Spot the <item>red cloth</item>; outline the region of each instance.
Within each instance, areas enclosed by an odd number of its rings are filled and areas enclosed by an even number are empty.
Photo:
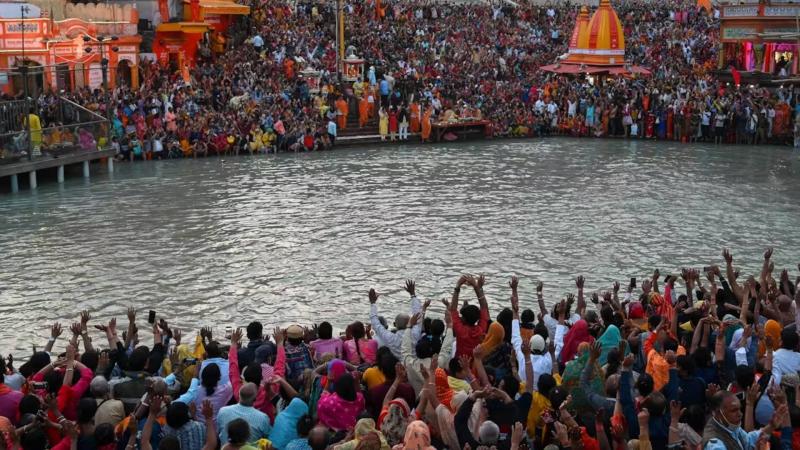
[[[457,345],[456,357],[463,356],[472,356],[473,349],[482,342],[486,330],[488,326],[489,316],[488,309],[481,307],[479,320],[477,324],[473,326],[462,323],[459,314],[452,314],[453,322],[453,330]]]
[[[735,67],[731,66],[731,74],[736,85],[740,85],[741,80],[741,76],[739,72]]]
[[[564,338],[564,345],[561,354],[561,361],[564,363],[571,361],[577,353],[578,347],[582,342],[594,343],[594,338],[589,334],[588,323],[584,320],[579,320],[574,324],[566,334]]]

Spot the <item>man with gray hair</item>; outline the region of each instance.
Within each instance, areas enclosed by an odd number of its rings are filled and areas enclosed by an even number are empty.
[[[224,445],[228,442],[227,425],[235,419],[242,419],[247,422],[250,427],[251,432],[249,440],[253,442],[257,441],[262,438],[268,438],[271,429],[269,417],[264,413],[253,407],[258,393],[258,386],[253,383],[244,383],[239,390],[239,403],[235,405],[226,406],[220,409],[217,418],[217,423],[220,434],[220,442]]]
[[[376,304],[379,295],[372,289],[369,294],[370,308],[370,322],[375,333],[374,337],[378,342],[380,346],[388,347],[397,358],[402,359],[402,343],[404,334],[411,316],[407,314],[398,314],[395,319],[394,325],[396,329],[396,333],[388,330],[381,317],[379,317]],[[415,284],[413,280],[407,280],[404,288],[411,296],[411,315],[423,312],[423,306],[416,294],[415,289]],[[421,333],[421,322],[412,328],[412,344],[416,344],[420,337]]]
[[[124,404],[120,400],[112,399],[110,393],[110,387],[108,381],[102,376],[97,376],[90,382],[90,391],[97,403],[97,410],[95,416],[95,426],[107,423],[115,426],[125,418]]]

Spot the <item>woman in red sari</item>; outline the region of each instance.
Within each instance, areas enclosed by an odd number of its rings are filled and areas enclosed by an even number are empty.
[[[392,141],[396,140],[398,129],[398,125],[397,112],[395,108],[391,107],[389,111],[388,118],[388,123],[389,121],[388,128],[389,128],[390,140]]]

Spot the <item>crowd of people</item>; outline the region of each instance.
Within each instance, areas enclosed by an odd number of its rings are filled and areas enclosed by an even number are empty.
[[[344,4],[347,52],[367,61],[363,78],[349,83],[336,76],[335,9],[333,2],[306,1],[251,2],[251,14],[232,27],[225,45],[201,41],[197,65],[191,69],[144,61],[139,66],[141,85],[136,91],[122,85],[109,94],[85,88],[67,96],[105,116],[106,105],[111,105],[113,121],[112,144],[122,158],[141,159],[205,156],[216,154],[314,150],[331,149],[343,128],[358,127],[387,139],[431,141],[431,127],[439,122],[486,120],[490,136],[540,136],[555,135],[674,140],[688,142],[792,144],[795,130],[797,95],[792,87],[771,88],[725,84],[713,75],[719,64],[719,12],[698,8],[694,0],[620,0],[612,3],[625,31],[627,62],[651,68],[652,76],[602,77],[559,75],[539,70],[568,51],[568,40],[577,19],[578,6],[565,1],[542,6],[519,1],[515,6],[502,1],[480,2],[346,0]],[[104,144],[105,138],[97,135],[93,145]]]
[[[145,326],[134,308],[127,309],[127,326],[120,332],[116,318],[98,324],[87,310],[66,331],[56,322],[43,351],[36,351],[19,367],[13,357],[0,358],[0,446],[5,449],[109,450],[358,449],[618,449],[791,450],[800,444],[800,313],[800,277],[791,282],[787,269],[777,275],[771,249],[766,249],[760,273],[747,277],[734,266],[730,251],[723,251],[724,264],[662,275],[657,269],[643,281],[622,287],[617,281],[605,291],[586,292],[587,279],[577,276],[574,291],[546,303],[543,283],[535,286],[536,302],[519,293],[527,281],[512,277],[507,283],[510,300],[487,299],[484,276],[462,275],[457,281],[441,315],[432,313],[431,301],[418,294],[413,280],[405,281],[409,309],[394,316],[391,327],[380,313],[380,295],[373,289],[364,297],[370,313],[337,336],[329,322],[275,328],[269,336],[258,319],[217,337],[209,327],[183,334],[177,318],[168,322],[151,312]],[[107,346],[94,343],[90,330],[103,332]],[[64,331],[71,335],[63,350],[54,350]]]

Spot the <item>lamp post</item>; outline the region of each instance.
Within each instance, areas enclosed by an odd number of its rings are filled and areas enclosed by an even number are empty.
[[[28,159],[31,160],[33,156],[33,149],[31,132],[30,115],[29,95],[28,86],[28,74],[25,56],[25,20],[26,16],[30,11],[29,6],[25,5],[20,5],[21,17],[21,23],[20,21],[22,39],[21,52],[22,61],[19,68],[23,81],[24,105],[23,111],[24,115],[24,121],[26,128],[27,137],[26,142],[26,148],[28,155]]]
[[[109,61],[105,53],[104,48],[107,42],[113,42],[118,40],[117,36],[106,37],[104,36],[98,36],[96,40],[98,44],[101,61],[102,82],[105,99],[105,104],[107,124],[107,131],[106,133],[107,145],[109,145],[111,140],[112,122],[112,117],[110,109],[111,97],[108,84],[108,67]],[[89,35],[84,35],[83,40],[87,43],[92,39]],[[117,47],[111,47],[109,50],[113,52],[119,51]],[[91,47],[84,48],[84,52],[91,52]]]

